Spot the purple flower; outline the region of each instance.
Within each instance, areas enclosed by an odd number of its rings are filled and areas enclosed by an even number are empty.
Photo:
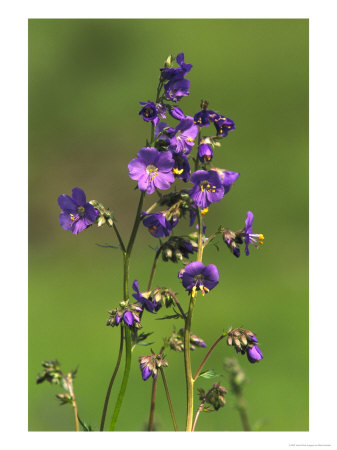
[[[189,154],[191,151],[194,144],[194,140],[198,133],[198,127],[194,125],[192,117],[187,116],[181,120],[170,136],[170,144],[168,149],[174,153],[183,153]]]
[[[99,213],[91,204],[86,202],[86,196],[82,189],[77,187],[72,190],[72,197],[65,194],[60,195],[58,198],[58,204],[63,211],[60,213],[59,222],[62,228],[66,230],[72,231],[73,234],[77,234],[85,229],[94,223]]]
[[[174,182],[174,176],[172,172],[174,161],[170,152],[159,152],[156,148],[150,147],[145,147],[138,151],[137,157],[130,162],[128,166],[130,178],[138,181],[138,187],[141,191],[145,191],[149,194],[152,194],[156,188],[164,190],[169,189],[170,185]]]
[[[174,152],[173,156],[174,162],[173,172],[176,177],[183,180],[185,182],[189,181],[190,175],[190,164],[189,164],[187,156],[183,153],[178,154]]]
[[[200,144],[198,148],[198,157],[201,162],[204,163],[211,161],[213,157],[213,152],[212,147],[208,144]]]
[[[214,121],[218,114],[211,110],[203,109],[202,110],[194,115],[194,123],[200,127],[206,127],[210,125],[210,121]]]
[[[177,79],[182,78],[186,75],[185,74],[189,72],[193,66],[184,62],[184,55],[185,54],[182,53],[178,54],[176,59],[177,63],[180,67],[176,68],[164,68],[160,69],[161,71],[161,77],[165,80],[171,80],[175,78]]]
[[[148,292],[141,293],[139,288],[139,284],[138,280],[134,280],[132,287],[135,292],[136,293],[132,294],[135,299],[148,311],[152,313],[156,312],[160,309],[162,305],[158,302],[155,301],[155,299],[150,299],[149,296],[150,293]]]
[[[143,213],[141,214],[146,215],[145,219],[143,221],[143,225],[146,226],[153,237],[161,238],[167,236],[171,233],[172,229],[176,224],[174,221],[168,221],[163,213],[159,212],[157,213],[153,213],[149,214]]]
[[[175,101],[175,102],[181,99],[182,97],[187,96],[191,93],[189,91],[190,85],[190,81],[186,79],[182,78],[173,78],[164,86],[165,92],[165,96],[167,100]]]
[[[186,117],[182,110],[179,108],[175,106],[169,109],[169,111],[170,115],[174,118],[178,120],[181,120],[185,118]]]
[[[228,193],[233,183],[237,180],[240,175],[241,174],[236,172],[225,170],[226,169],[211,168],[213,169],[210,169],[215,171],[219,174],[221,182],[224,187],[224,194]]]
[[[161,354],[151,354],[153,355],[139,357],[138,360],[140,364],[140,369],[142,373],[142,377],[144,381],[148,379],[151,375],[155,379],[157,376],[160,369],[160,368],[169,366],[168,365],[168,361],[164,360]]]
[[[252,226],[254,218],[254,214],[250,211],[248,211],[245,223],[244,235],[245,247],[245,252],[248,257],[249,253],[249,244],[251,244],[256,247],[263,244],[264,237],[263,234],[253,234]]]
[[[140,366],[142,374],[142,378],[144,381],[148,379],[152,374],[152,371],[150,371],[149,367],[145,365],[143,368],[141,364]]]
[[[258,345],[253,345],[252,347],[248,347],[247,350],[247,357],[250,363],[255,363],[263,359],[263,355]]]
[[[200,170],[193,173],[190,180],[195,186],[190,190],[189,194],[195,203],[199,208],[204,209],[208,207],[212,203],[218,202],[223,198],[224,194],[224,187],[221,182],[219,175],[213,170],[208,171]]]
[[[186,290],[192,293],[193,298],[196,294],[196,291],[200,290],[203,296],[212,289],[218,284],[219,276],[218,270],[216,266],[212,264],[206,266],[201,262],[195,261],[185,266],[185,270],[182,276],[182,283]]]
[[[217,131],[217,135],[219,136],[226,137],[229,131],[231,131],[235,129],[235,124],[231,119],[223,117],[223,116],[219,114],[218,113],[214,119],[214,123]]]
[[[139,115],[141,115],[144,121],[151,122],[156,126],[159,120],[156,106],[154,102],[140,102],[141,105],[144,105],[142,109],[139,111]]]

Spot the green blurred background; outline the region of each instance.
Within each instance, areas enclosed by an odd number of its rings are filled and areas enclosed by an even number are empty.
[[[80,367],[75,385],[80,415],[97,430],[105,394],[118,351],[119,329],[104,326],[108,311],[122,299],[122,275],[121,256],[118,250],[99,248],[96,243],[117,243],[112,230],[92,228],[76,236],[61,229],[58,222],[57,196],[79,186],[85,190],[88,199],[97,199],[114,211],[124,238],[129,235],[138,198],[134,182],[128,178],[127,164],[144,144],[150,130],[138,115],[140,101],[154,99],[159,70],[169,53],[185,52],[185,62],[194,64],[188,77],[191,81],[191,95],[179,103],[185,113],[191,115],[198,111],[201,97],[209,100],[210,107],[233,119],[237,125],[216,152],[214,165],[242,173],[239,180],[222,202],[215,204],[205,220],[210,234],[220,223],[235,230],[242,227],[248,210],[255,213],[255,232],[265,233],[265,246],[247,257],[234,258],[225,247],[206,249],[204,262],[217,264],[220,272],[220,284],[211,294],[198,300],[192,329],[210,345],[229,326],[243,326],[256,331],[265,357],[260,364],[250,365],[245,356],[239,359],[250,381],[245,390],[249,416],[253,425],[259,423],[263,431],[308,431],[308,20],[303,20],[29,20],[29,373],[29,430],[73,430],[73,415],[70,407],[60,407],[55,397],[58,388],[45,384],[37,386],[34,381],[42,360],[59,359],[65,371]],[[137,347],[134,352],[130,380],[117,426],[118,430],[143,430],[149,414],[151,383],[141,381],[137,357],[149,353],[149,347]],[[179,427],[183,429],[185,417],[185,385],[182,355],[168,350],[169,367],[166,372]],[[131,280],[139,278],[141,289],[145,287],[154,254],[155,239],[141,226],[131,265]],[[226,407],[215,413],[201,415],[197,429],[206,431],[242,430],[232,394],[228,393]],[[187,298],[176,275],[180,264],[160,263],[155,281],[159,285],[169,285],[180,294],[183,305],[187,309]],[[144,331],[154,331],[155,351],[161,344],[161,336],[170,334],[173,326],[181,327],[180,321],[157,321],[149,314],[144,314]],[[155,418],[159,431],[172,430],[171,418],[160,380]],[[223,359],[234,354],[234,350],[223,344],[217,347],[207,366],[223,373]],[[194,371],[206,352],[201,349],[192,353]],[[199,380],[195,388],[209,386],[213,381]],[[114,402],[120,380],[119,376],[111,394]],[[148,206],[155,200],[155,194],[145,201]],[[225,376],[218,381],[229,386]]]

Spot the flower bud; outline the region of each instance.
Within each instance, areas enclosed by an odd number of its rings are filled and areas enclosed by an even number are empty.
[[[138,360],[140,364],[141,374],[142,372],[142,377],[144,381],[148,379],[151,375],[154,379],[156,378],[158,374],[158,370],[162,367],[166,367],[168,366],[168,362],[164,359],[162,354],[151,354],[153,355],[139,357]]]

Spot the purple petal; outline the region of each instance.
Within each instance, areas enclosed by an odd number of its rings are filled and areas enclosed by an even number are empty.
[[[249,362],[254,363],[263,359],[263,355],[260,349],[257,345],[254,345],[251,349],[250,346],[247,350],[247,357],[249,361]]]
[[[171,184],[175,181],[174,176],[172,172],[168,173],[161,173],[159,172],[157,177],[154,178],[153,182],[155,187],[159,189],[164,190],[169,189]]]
[[[84,192],[81,188],[77,187],[75,187],[72,191],[72,198],[77,205],[80,206],[84,206],[86,203],[86,196]]]
[[[185,266],[185,273],[187,273],[192,276],[200,275],[205,268],[205,266],[202,262],[196,261],[190,263]]]
[[[143,160],[139,158],[134,158],[136,159],[131,160],[129,164],[128,163],[129,174],[130,178],[134,180],[138,180],[141,176],[145,174],[146,170],[146,166]]]
[[[131,326],[133,324],[134,320],[134,319],[133,315],[131,311],[126,311],[123,316],[123,319],[126,324],[126,325]]]
[[[97,210],[89,203],[87,203],[84,208],[85,208],[85,216],[93,223],[95,222],[97,217],[99,214],[98,210]]]
[[[117,314],[115,317],[115,321],[117,325],[120,323],[121,319],[121,317]]]
[[[207,265],[202,271],[202,274],[205,278],[206,279],[213,282],[218,282],[219,278],[219,273],[217,267],[213,264],[209,264],[211,265]]]
[[[59,222],[62,228],[66,230],[72,230],[73,221],[70,218],[69,214],[65,213],[66,212],[61,212],[59,216]]]
[[[195,172],[191,175],[190,181],[194,184],[198,184],[202,181],[208,179],[208,172],[203,170],[199,170]]]
[[[169,171],[173,168],[174,162],[172,155],[170,152],[166,151],[167,152],[160,152],[160,153],[156,162],[157,167],[159,170],[160,171]]]
[[[76,204],[71,197],[65,194],[61,194],[58,198],[58,203],[61,209],[67,212],[77,212],[77,206]]]
[[[140,149],[137,156],[142,160],[146,166],[151,165],[155,163],[158,157],[160,152],[155,148],[151,147],[142,147],[144,148]]]
[[[151,375],[152,372],[149,370],[148,366],[145,366],[142,370],[142,377],[144,381],[148,379]]]
[[[84,216],[80,218],[75,222],[74,223],[73,228],[72,230],[73,234],[77,234],[82,231],[86,229],[88,226],[92,225],[92,221],[87,218]]]

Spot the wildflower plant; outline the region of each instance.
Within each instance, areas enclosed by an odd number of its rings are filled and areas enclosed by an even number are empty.
[[[234,121],[218,112],[208,109],[209,101],[201,100],[201,110],[190,115],[185,113],[180,106],[182,99],[190,94],[190,82],[187,77],[192,68],[191,64],[185,62],[184,54],[170,55],[161,69],[155,98],[140,102],[139,115],[149,128],[149,138],[128,165],[129,176],[139,193],[139,202],[130,236],[127,242],[119,231],[114,213],[97,200],[88,201],[83,190],[75,186],[71,196],[62,193],[57,200],[61,209],[59,221],[62,228],[76,235],[94,225],[101,227],[106,225],[115,233],[123,259],[123,298],[109,310],[106,325],[119,329],[119,353],[107,390],[102,412],[100,431],[105,429],[112,388],[121,365],[122,355],[126,355],[120,388],[111,411],[107,430],[114,431],[128,384],[131,367],[132,351],[136,345],[152,345],[151,353],[139,357],[140,383],[152,381],[151,406],[147,430],[153,430],[157,380],[162,379],[175,432],[178,428],[165,374],[170,370],[169,353],[175,351],[183,355],[182,366],[185,372],[186,386],[186,422],[179,425],[179,430],[194,431],[201,411],[217,411],[225,406],[227,389],[218,383],[209,386],[207,390],[199,388],[200,405],[195,412],[194,405],[196,398],[195,385],[200,377],[206,380],[217,376],[211,369],[203,369],[215,347],[226,337],[228,346],[233,346],[237,354],[247,355],[248,362],[253,363],[261,362],[263,355],[254,332],[244,328],[230,328],[227,332],[219,331],[220,335],[210,347],[193,375],[191,360],[191,351],[199,352],[208,347],[203,339],[192,333],[193,313],[199,298],[207,295],[207,302],[214,289],[221,289],[223,275],[214,264],[203,264],[203,253],[217,236],[222,236],[223,243],[236,258],[241,257],[240,246],[244,244],[246,256],[250,255],[250,246],[258,247],[263,244],[264,235],[252,233],[254,214],[248,210],[243,229],[235,232],[221,224],[211,233],[206,233],[205,216],[211,211],[213,204],[223,201],[239,178],[240,173],[215,166],[217,149],[236,127]],[[154,240],[156,248],[148,282],[136,279],[130,281],[129,270],[134,244],[138,233],[148,232]],[[57,397],[64,403],[71,403],[75,410],[76,430],[80,429],[72,381],[74,373],[63,375],[57,362],[44,362],[44,369],[37,382],[47,380],[64,388],[65,392]],[[153,332],[143,329],[142,318],[144,314],[162,320],[176,319],[181,321],[178,332],[174,327],[171,336],[163,336],[157,354],[153,349],[157,342],[146,342]],[[177,264],[177,275],[181,283],[181,297],[168,286],[154,286],[156,268],[159,262]],[[191,228],[189,235],[179,234],[179,223],[185,221]],[[143,204],[147,196],[156,200],[145,210]],[[213,135],[204,137],[203,128],[213,129]],[[182,190],[177,188],[177,179],[184,183]],[[171,125],[162,119],[175,121]],[[207,343],[211,336],[205,336]],[[232,390],[235,383],[231,382]]]

